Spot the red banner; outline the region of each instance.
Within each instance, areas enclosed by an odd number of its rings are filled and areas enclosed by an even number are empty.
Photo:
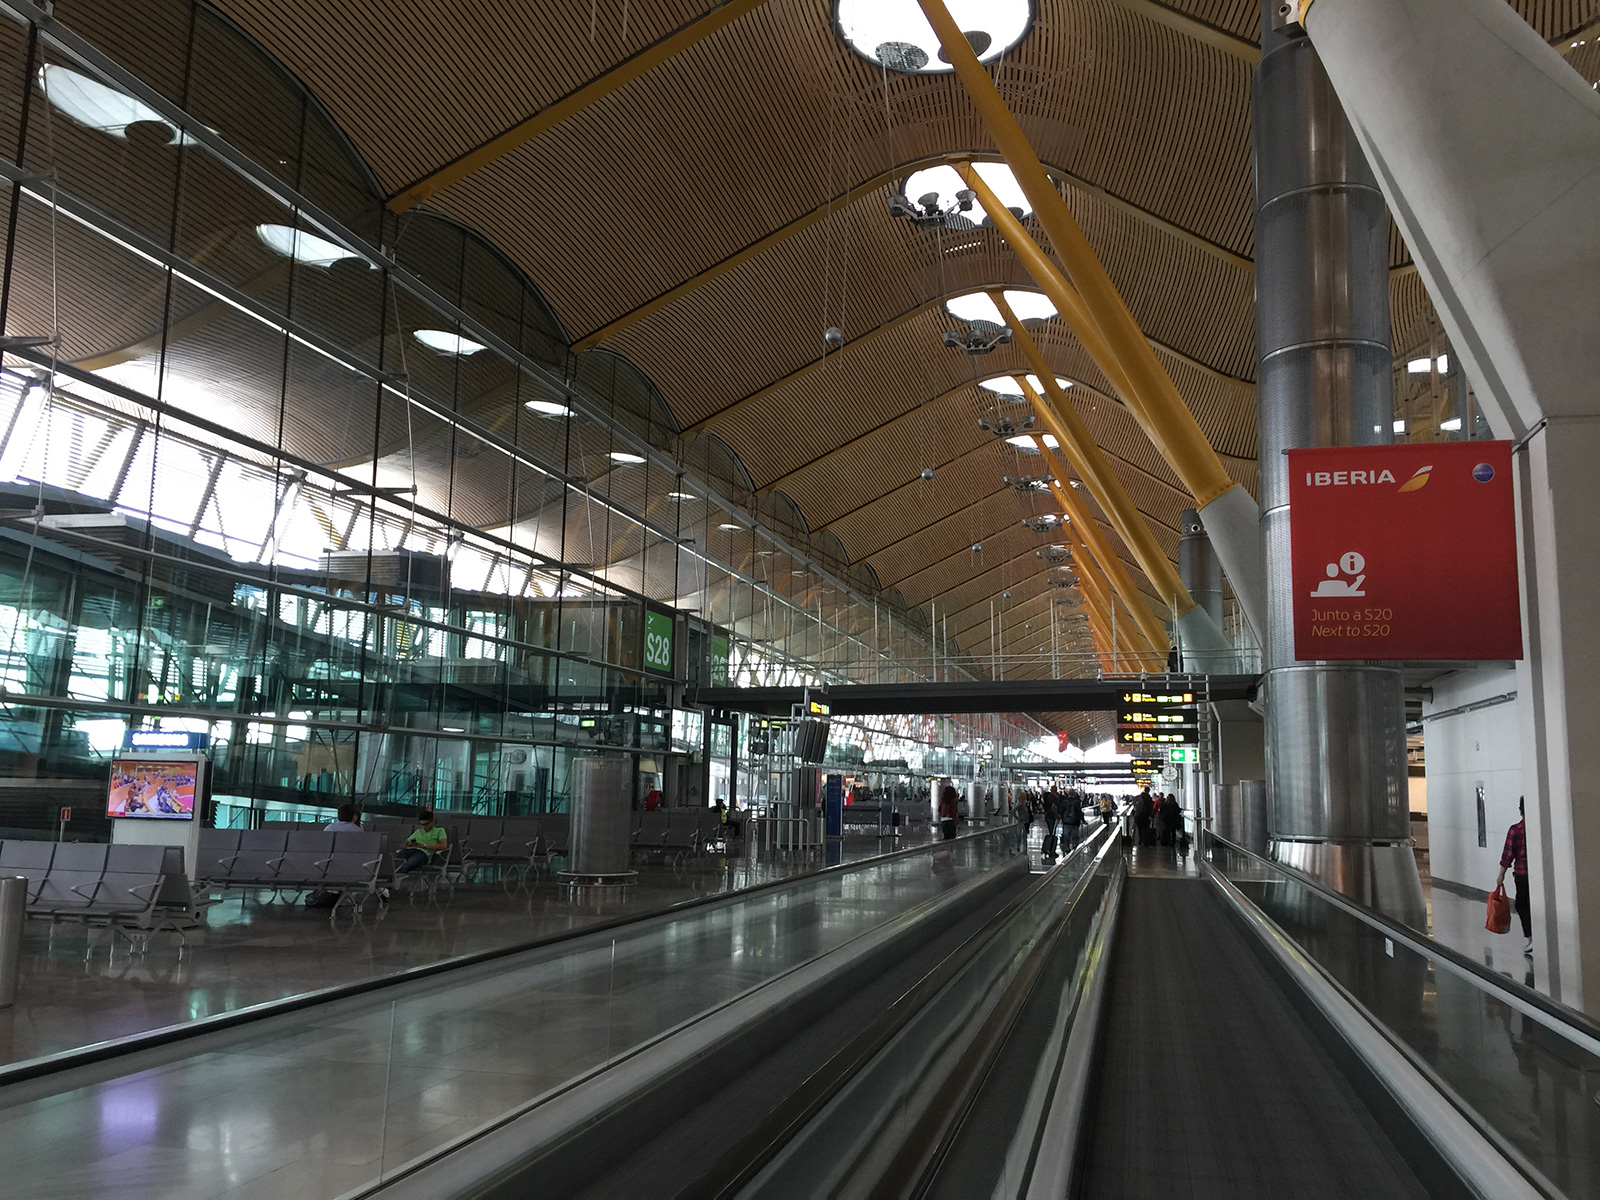
[[[1502,441],[1303,449],[1288,452],[1296,660],[1506,660],[1522,658],[1522,646],[1510,443]]]

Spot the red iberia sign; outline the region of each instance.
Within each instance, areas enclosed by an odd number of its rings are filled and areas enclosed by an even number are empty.
[[[1288,452],[1296,660],[1510,660],[1522,657],[1521,627],[1510,445],[1508,441],[1301,449]]]

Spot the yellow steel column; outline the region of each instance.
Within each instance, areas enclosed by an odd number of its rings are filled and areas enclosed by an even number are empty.
[[[1174,606],[1174,617],[1181,617],[1195,606],[1171,561],[1157,544],[1139,510],[1117,476],[1030,336],[998,290],[990,295],[1037,376],[1051,405],[1021,376],[1013,376],[1053,435],[1060,441],[1063,452],[1076,464],[1088,487],[1158,593]]]
[[[1224,496],[1230,497],[1207,518],[1208,530],[1248,617],[1259,632],[1264,614],[1264,591],[1257,528],[1259,507],[1228,475],[1099,261],[1000,94],[942,0],[918,0],[945,54],[1029,201],[1095,323],[1126,374],[1131,390],[1125,398],[1144,412],[1141,423],[1203,511]]]
[[[1149,608],[1121,560],[1111,551],[1099,529],[1077,501],[1063,481],[1066,477],[1062,462],[1044,445],[1041,437],[1033,435],[1034,445],[1039,448],[1054,479],[1051,489],[1071,525],[1075,526],[1078,534],[1089,547],[1105,573],[1115,593],[1121,595],[1139,630],[1152,649],[1164,657],[1171,645],[1162,623]],[[1025,382],[1021,385],[1028,391],[1032,390]],[[1065,452],[1067,443],[1063,440],[1062,447]]]

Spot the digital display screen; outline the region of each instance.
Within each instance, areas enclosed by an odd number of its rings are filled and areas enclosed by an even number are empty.
[[[113,818],[189,820],[194,818],[196,790],[200,765],[197,760],[169,759],[149,759],[126,756],[113,759],[106,814]]]

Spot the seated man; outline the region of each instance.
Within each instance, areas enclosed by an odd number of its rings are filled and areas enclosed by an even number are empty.
[[[362,828],[357,821],[358,812],[355,805],[351,803],[345,803],[338,808],[335,820],[326,824],[323,830],[329,832],[362,832]]]
[[[435,826],[433,811],[425,808],[418,811],[419,827],[408,836],[403,847],[396,852],[396,876],[411,873],[430,863],[437,856],[448,851],[448,840],[444,830]]]

